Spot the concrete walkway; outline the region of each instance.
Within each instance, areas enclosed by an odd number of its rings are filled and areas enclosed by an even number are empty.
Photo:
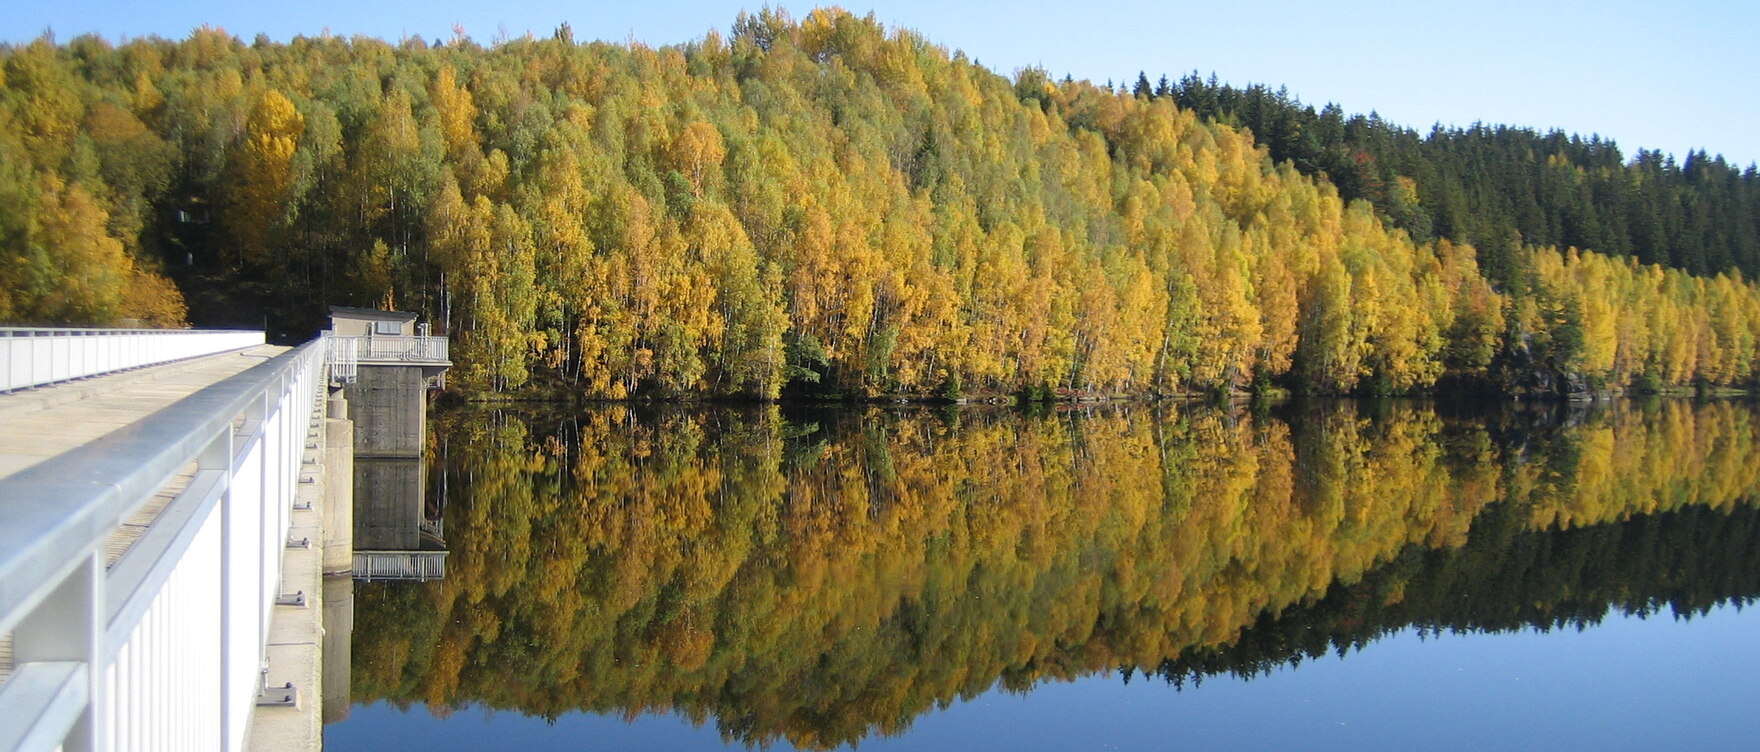
[[[0,394],[0,478],[8,477],[133,423],[205,387],[246,370],[288,349],[284,347],[260,346],[254,348]],[[182,490],[192,472],[184,472],[127,521],[106,543],[109,564],[114,564],[174,496]],[[11,635],[0,635],[0,681],[10,675],[12,667]]]
[[[262,346],[0,395],[0,479],[10,476],[131,424],[202,389],[251,368],[289,349],[276,346]],[[120,528],[107,542],[108,563],[113,565],[173,498],[185,488],[194,470],[193,462]]]
[[[0,394],[0,478],[4,478],[130,424],[204,388],[246,370],[290,349],[276,346],[263,346],[5,394]]]
[[[262,346],[0,395],[0,479],[10,476],[129,425],[201,389],[229,378],[290,349],[276,346]],[[107,563],[113,565],[185,486],[195,470],[193,462],[111,536],[106,545]]]

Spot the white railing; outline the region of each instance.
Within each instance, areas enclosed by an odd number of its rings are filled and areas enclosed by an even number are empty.
[[[330,336],[334,353],[341,351],[352,351],[356,362],[433,363],[449,363],[449,342],[447,337],[395,335],[376,335],[372,336]],[[331,360],[337,360],[334,354]]]
[[[0,328],[0,392],[25,388],[105,373],[234,350],[264,344],[263,332],[222,330],[137,330],[115,329],[27,328]]]
[[[353,578],[359,581],[430,581],[444,579],[447,551],[366,551],[356,550],[353,555]]]
[[[280,570],[307,432],[318,417],[324,348],[315,341],[205,389],[100,440],[0,480],[0,634],[12,632],[15,672],[0,687],[0,750],[241,750],[259,691],[270,616],[280,591]],[[193,469],[193,477],[122,556],[106,570],[106,539],[124,520]]]
[[[326,330],[322,335],[326,348],[330,379],[333,383],[352,384],[357,380],[358,370],[358,346],[351,337],[338,337]]]

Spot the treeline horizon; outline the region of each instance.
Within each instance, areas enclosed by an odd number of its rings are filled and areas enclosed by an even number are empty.
[[[1582,248],[1707,275],[1738,269],[1748,280],[1760,275],[1760,168],[1751,162],[1746,168],[1703,149],[1692,150],[1678,164],[1674,155],[1640,147],[1628,161],[1612,138],[1479,122],[1464,127],[1435,125],[1426,133],[1381,119],[1377,113],[1346,115],[1336,103],[1316,109],[1281,89],[1259,84],[1235,87],[1193,73],[1171,82],[1165,75],[1152,85],[1142,72],[1130,90],[1137,96],[1168,99],[1205,117],[1250,130],[1276,161],[1290,161],[1305,175],[1327,177],[1346,200],[1369,200],[1383,217],[1419,241],[1443,238],[1476,246],[1488,276],[1502,283],[1513,269],[1511,256],[1523,245]]]
[[[330,303],[416,310],[454,338],[455,384],[482,391],[534,389],[593,398],[757,397],[1147,396],[1279,388],[1318,394],[1413,393],[1439,387],[1537,395],[1753,384],[1760,344],[1760,300],[1743,245],[1753,218],[1748,187],[1700,203],[1731,241],[1699,262],[1675,252],[1713,225],[1662,222],[1663,250],[1609,239],[1614,256],[1568,245],[1577,238],[1634,238],[1613,231],[1618,205],[1589,202],[1600,234],[1522,235],[1524,225],[1474,201],[1425,204],[1427,178],[1387,155],[1359,174],[1314,167],[1274,131],[1263,143],[1230,122],[1257,121],[1153,90],[1136,95],[1027,69],[1007,79],[914,34],[831,8],[794,20],[779,10],[740,15],[729,32],[675,47],[575,42],[569,30],[482,46],[462,36],[441,44],[327,36],[247,44],[217,29],[113,45],[93,36],[0,47],[0,321],[31,323],[267,324],[274,338],[297,340],[320,328]],[[1341,135],[1324,149],[1383,154]],[[1389,205],[1387,185],[1417,198]]]
[[[1409,547],[1395,559],[1367,573],[1360,582],[1333,585],[1323,597],[1276,615],[1264,615],[1229,645],[1194,650],[1150,666],[1122,667],[1125,682],[1139,674],[1182,687],[1221,675],[1251,679],[1329,655],[1341,656],[1410,629],[1421,635],[1502,633],[1593,628],[1612,616],[1648,616],[1666,614],[1678,620],[1705,616],[1727,605],[1739,610],[1760,601],[1760,560],[1752,556],[1760,515],[1753,507],[1722,509],[1687,507],[1584,527],[1536,530],[1524,528],[1521,510],[1495,504],[1479,515],[1464,547],[1440,549]]]

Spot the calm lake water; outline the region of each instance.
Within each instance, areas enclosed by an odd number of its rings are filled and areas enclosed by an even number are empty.
[[[351,713],[326,729],[327,750],[829,749],[1752,749],[1760,733],[1760,620],[1749,606],[1760,593],[1760,415],[1748,403],[1663,402],[1521,408],[1341,402],[1257,411],[1141,404],[1030,412],[1007,408],[868,408],[812,412],[780,408],[598,409],[570,416],[468,411],[434,416],[428,464],[358,492],[381,519],[357,519],[357,533],[450,552],[442,581],[355,583]]]

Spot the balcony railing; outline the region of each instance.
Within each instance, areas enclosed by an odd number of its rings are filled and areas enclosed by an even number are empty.
[[[337,337],[326,331],[322,335],[326,350],[326,361],[329,371],[329,380],[333,383],[351,384],[356,381],[358,373],[358,348],[352,337]]]
[[[449,363],[449,342],[447,337],[391,335],[370,336],[330,336],[333,354],[339,349],[353,352],[356,362]]]
[[[353,555],[353,577],[358,581],[431,581],[444,579],[447,551],[357,551]]]
[[[331,378],[334,382],[351,383],[356,379],[358,364],[450,365],[449,342],[447,337],[392,335],[356,336],[337,336],[326,334]]]

